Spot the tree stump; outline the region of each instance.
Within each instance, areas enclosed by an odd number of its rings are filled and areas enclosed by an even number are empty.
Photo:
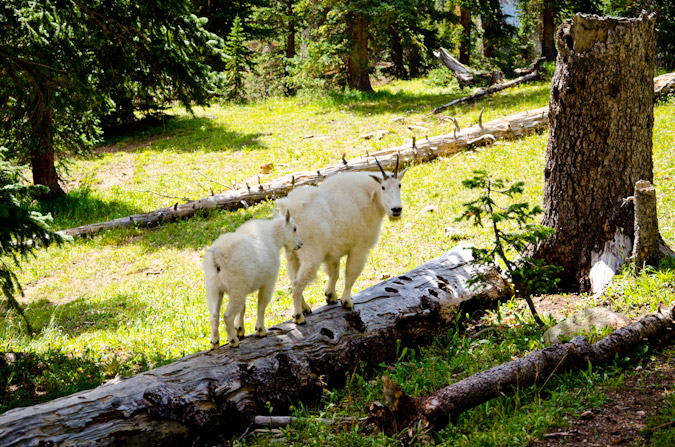
[[[565,289],[587,291],[591,288],[589,277],[593,259],[602,259],[604,251],[617,249],[604,246],[614,240],[623,241],[629,236],[631,245],[634,217],[632,207],[621,207],[623,199],[631,195],[636,181],[641,180],[653,181],[652,140],[654,90],[653,81],[655,45],[655,15],[643,13],[638,19],[612,18],[580,14],[562,24],[557,33],[558,53],[556,70],[552,81],[549,118],[549,140],[546,157],[543,224],[557,230],[549,240],[528,250],[527,256],[544,259],[547,264],[562,266],[561,286]]]

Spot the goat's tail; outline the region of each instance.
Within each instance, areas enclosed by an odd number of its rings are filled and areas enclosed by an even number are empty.
[[[219,249],[215,248],[216,247],[212,247],[207,249],[207,253],[211,254],[212,261],[217,271],[219,274],[224,267],[225,265],[225,259]]]

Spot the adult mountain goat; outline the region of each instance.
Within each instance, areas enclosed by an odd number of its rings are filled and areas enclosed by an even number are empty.
[[[223,317],[229,342],[232,347],[238,347],[239,337],[244,335],[244,317],[246,295],[258,290],[256,334],[261,337],[267,334],[264,319],[265,310],[271,299],[278,276],[280,265],[279,259],[281,247],[288,253],[300,248],[303,244],[298,234],[295,222],[287,210],[282,216],[276,215],[272,220],[250,220],[233,232],[220,235],[204,255],[203,266],[206,284],[207,298],[211,327],[211,350],[219,346],[219,323],[221,306],[224,292],[229,295],[229,303]],[[235,315],[237,320],[235,329]]]
[[[304,300],[303,291],[314,278],[321,264],[325,262],[328,279],[325,295],[328,303],[337,303],[335,288],[338,277],[341,258],[347,255],[344,290],[341,299],[342,308],[353,309],[351,288],[364,267],[370,250],[378,240],[382,221],[386,213],[392,221],[399,219],[403,210],[400,197],[401,180],[408,169],[398,172],[398,159],[393,175],[384,171],[378,162],[382,176],[359,172],[334,175],[317,187],[307,186],[295,189],[285,198],[276,201],[281,213],[290,212],[294,217],[298,228],[298,232],[304,243],[303,248],[295,251],[286,251],[288,275],[292,285],[293,301],[293,317],[296,324],[305,324],[304,313],[310,313],[311,309]]]

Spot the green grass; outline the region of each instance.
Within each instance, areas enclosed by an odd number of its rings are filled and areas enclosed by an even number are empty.
[[[273,203],[266,203],[233,212],[212,211],[154,228],[118,229],[39,252],[19,273],[27,295],[21,300],[37,333],[30,338],[23,330],[23,321],[14,314],[0,320],[0,351],[23,353],[0,361],[0,412],[91,387],[117,375],[129,375],[208,348],[209,331],[201,262],[204,249],[222,232],[231,231],[247,219],[271,217]],[[401,144],[413,136],[406,126],[391,120],[403,115],[406,123],[428,128],[419,138],[452,132],[453,125],[427,113],[433,108],[469,93],[419,80],[386,84],[375,93],[305,94],[295,98],[278,98],[242,105],[225,104],[196,109],[194,116],[174,108],[172,118],[142,132],[117,136],[98,149],[96,156],[69,164],[69,196],[42,208],[53,213],[59,230],[169,206],[184,198],[198,199],[236,183],[256,183],[260,166],[271,161],[275,168],[262,181],[300,170],[313,169],[337,162],[344,152],[349,157]],[[494,144],[413,167],[406,176],[403,188],[404,218],[396,223],[385,221],[379,241],[353,291],[357,291],[433,259],[460,242],[488,245],[490,232],[455,220],[472,195],[460,185],[476,169],[484,169],[499,177],[527,183],[523,200],[540,205],[543,187],[543,171],[547,134]],[[413,394],[428,393],[457,379],[541,347],[541,335],[520,302],[510,301],[475,324],[496,326],[495,332],[486,339],[471,341],[453,331],[427,348],[402,352],[399,361],[368,374],[358,369],[349,379],[346,390],[325,390],[323,406],[315,410],[296,405],[295,414],[307,417],[336,414],[362,416],[373,399],[383,400],[379,376],[389,373]],[[520,445],[549,427],[561,425],[579,409],[599,404],[603,398],[598,386],[616,386],[620,381],[622,364],[553,378],[543,389],[525,389],[517,395],[483,404],[437,435],[435,440],[442,445]],[[654,146],[655,179],[661,232],[672,247],[675,236],[675,159],[670,146],[675,136],[675,100],[656,105]],[[666,264],[635,276],[624,272],[610,292],[611,305],[630,314],[656,307],[657,300],[673,306],[673,264]],[[540,83],[515,87],[478,103],[447,111],[464,127],[475,123],[482,107],[484,121],[547,104],[550,85]],[[378,435],[326,426],[309,420],[282,432],[285,443],[324,445],[378,445],[395,442]],[[268,326],[290,319],[290,287],[283,264],[278,286],[266,316]],[[322,306],[325,275],[321,272],[317,281],[305,291],[310,306]],[[380,141],[358,139],[359,135],[378,129],[391,131]],[[247,302],[246,333],[253,333],[254,303],[252,299]],[[248,440],[250,446],[276,443],[274,433]],[[433,204],[434,212],[422,211]]]

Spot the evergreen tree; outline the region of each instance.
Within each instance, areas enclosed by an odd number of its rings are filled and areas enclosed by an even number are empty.
[[[226,59],[225,70],[227,84],[229,89],[228,96],[234,99],[240,99],[244,97],[244,73],[247,67],[248,57],[248,50],[245,45],[245,38],[241,21],[237,15],[234,21],[226,42],[224,51]]]
[[[10,156],[19,163],[32,165],[33,183],[47,186],[51,196],[62,194],[56,164],[76,155],[88,153],[93,144],[100,136],[100,119],[111,114],[115,120],[126,121],[140,104],[147,109],[159,108],[169,101],[177,100],[189,107],[193,102],[205,105],[216,88],[210,67],[204,62],[207,56],[220,53],[223,40],[203,29],[205,21],[192,14],[189,0],[149,0],[141,2],[122,2],[103,0],[85,3],[80,0],[6,0],[0,10],[0,75],[4,81],[0,85],[0,144],[8,148]]]
[[[28,331],[33,332],[30,323],[15,298],[17,294],[23,294],[21,285],[15,273],[25,259],[34,254],[36,247],[41,246],[47,247],[53,243],[60,243],[65,239],[50,229],[49,224],[51,216],[42,214],[30,209],[29,205],[35,194],[43,191],[45,186],[27,186],[22,183],[19,169],[1,158],[5,148],[0,148],[0,192],[0,288],[8,302],[8,306],[14,309],[24,317]]]

